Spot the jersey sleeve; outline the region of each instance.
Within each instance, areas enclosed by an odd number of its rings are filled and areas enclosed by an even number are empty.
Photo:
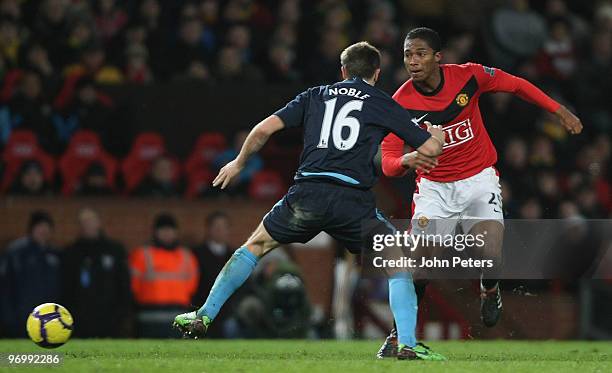
[[[383,140],[381,145],[382,159],[382,169],[385,176],[392,177],[399,177],[404,175],[409,171],[400,164],[404,153],[404,141],[394,134],[390,132]]]
[[[309,97],[309,91],[304,91],[283,107],[275,112],[274,115],[278,116],[283,122],[286,128],[290,128],[297,127],[301,126],[303,123]]]
[[[468,65],[476,78],[480,88],[484,92],[505,92],[512,93],[518,96],[522,99],[538,106],[550,112],[555,112],[561,105],[551,98],[533,84],[522,78],[512,75],[502,70],[473,63],[469,63]]]
[[[388,111],[382,117],[383,125],[390,131],[395,134],[407,144],[416,149],[431,137],[431,135],[413,122],[413,119],[409,112],[396,102],[390,99]]]

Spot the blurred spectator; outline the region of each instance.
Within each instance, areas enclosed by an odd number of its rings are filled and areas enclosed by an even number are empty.
[[[298,37],[296,29],[296,25],[289,22],[284,18],[281,23],[277,25],[277,26],[272,38],[273,42],[269,46],[281,45],[279,46],[285,46],[294,50],[295,50],[297,45]]]
[[[519,212],[519,216],[517,216],[521,219],[542,219],[542,208],[539,202],[536,198],[530,198],[521,204]]]
[[[180,187],[175,179],[176,169],[175,171],[176,164],[172,159],[166,156],[162,156],[157,158],[152,162],[149,174],[134,191],[134,195],[142,196],[165,197],[175,197],[180,195]]]
[[[108,179],[106,169],[101,164],[96,162],[89,167],[82,179],[82,183],[77,193],[82,196],[93,196],[97,197],[102,196],[107,196],[115,194],[115,190]]]
[[[537,177],[537,185],[538,195],[542,209],[542,218],[553,218],[557,217],[557,206],[559,203],[560,195],[559,184],[555,174],[551,171],[546,171],[540,173]]]
[[[26,338],[25,326],[27,317],[34,308],[40,304],[60,300],[60,253],[51,243],[54,223],[50,215],[44,211],[35,211],[30,216],[27,235],[10,243],[6,251],[0,259],[0,324],[9,337]]]
[[[576,201],[580,210],[582,215],[590,219],[598,219],[605,218],[606,214],[604,208],[599,202],[597,194],[595,189],[589,184],[586,184],[579,189],[578,189]]]
[[[340,76],[339,60],[338,59],[339,54],[346,45],[340,32],[333,30],[325,30],[322,35],[321,43],[319,45],[318,51],[315,52],[309,64],[308,73],[309,80],[315,83],[322,84],[339,80]]]
[[[139,83],[139,84],[151,82],[153,78],[151,70],[148,65],[148,52],[145,46],[138,44],[131,44],[126,51],[126,64],[125,71],[126,81],[133,83]]]
[[[227,31],[226,38],[226,45],[233,47],[239,50],[240,54],[240,58],[242,62],[247,64],[252,62],[251,38],[251,34],[249,28],[243,25],[237,25],[232,27]]]
[[[600,31],[605,32],[612,32],[612,5],[608,2],[601,2],[597,7],[595,12],[594,19],[594,24]]]
[[[117,0],[97,0],[97,13],[95,21],[97,32],[104,42],[108,43],[116,36],[127,23],[128,18],[125,12],[117,6]]]
[[[203,304],[207,297],[217,276],[220,272],[225,264],[230,258],[233,252],[230,242],[231,229],[229,217],[224,212],[216,211],[209,214],[206,218],[205,229],[206,235],[203,244],[197,247],[193,250],[199,264],[200,278],[198,289],[193,300],[193,304]],[[230,307],[224,307],[215,319],[215,323],[211,326],[207,332],[207,336],[215,338],[223,337],[222,328],[226,319],[231,313],[232,305],[226,305]]]
[[[249,183],[255,173],[263,168],[263,159],[257,154],[255,154],[250,157],[242,171],[232,182],[228,190],[230,193],[241,194],[245,193]],[[228,149],[217,156],[213,162],[213,165],[217,171],[226,164],[236,158],[239,153],[242,146],[248,135],[248,131],[239,131],[234,138],[234,146],[232,149]]]
[[[0,53],[9,66],[17,66],[19,54],[19,50],[22,42],[19,33],[19,28],[17,23],[10,19],[7,18],[0,20]]]
[[[51,125],[51,107],[43,95],[41,78],[36,72],[26,72],[21,75],[18,88],[8,105],[0,110],[0,128],[7,138],[12,129],[25,129],[30,130],[36,134],[39,144],[46,150],[50,152],[57,152],[57,137]]]
[[[138,19],[145,27],[148,34],[154,33],[160,26],[160,15],[161,9],[160,4],[158,0],[143,0],[140,4]]]
[[[142,37],[147,40],[144,41],[150,56],[151,66],[154,76],[159,77],[165,77],[169,74],[170,64],[166,54],[167,48],[167,40],[169,32],[162,27],[161,12],[161,7],[158,0],[143,0],[140,4],[135,22],[142,27]]]
[[[138,309],[137,318],[137,337],[150,338],[178,337],[177,333],[171,329],[172,320],[177,313],[186,312],[197,289],[199,281],[199,276],[197,260],[191,252],[180,245],[178,239],[178,228],[175,218],[170,214],[162,213],[155,218],[152,243],[135,249],[129,254],[129,262],[132,274],[131,285]]]
[[[394,15],[394,10],[391,4],[385,1],[374,5],[372,13],[368,22],[365,26],[363,40],[367,40],[380,48],[394,48],[398,35],[397,26],[392,22]]]
[[[200,2],[200,9],[199,11],[201,20],[202,20],[205,26],[213,30],[219,22],[219,2],[216,0],[204,0]]]
[[[110,135],[113,128],[112,113],[113,102],[111,98],[100,92],[92,79],[84,77],[75,82],[74,90],[74,94],[68,102],[61,112],[54,114],[52,119],[58,134],[59,139],[63,143],[67,143],[74,132],[79,129],[88,129],[92,130],[98,134],[107,148],[116,139],[111,139]]]
[[[610,111],[610,102],[612,102],[612,93],[609,87],[612,86],[612,74],[608,73],[612,70],[612,31],[596,33],[591,39],[591,52],[589,58],[584,60],[580,65],[577,73],[574,77],[573,88],[577,106],[584,117],[584,121],[600,131],[608,134],[612,133],[612,115]]]
[[[567,5],[565,0],[548,0],[546,4],[546,15],[549,19],[562,17],[565,18],[570,26],[570,30],[575,40],[580,42],[586,40],[589,34],[589,25],[580,15],[571,12]]]
[[[24,60],[24,66],[28,69],[37,73],[44,80],[42,86],[48,89],[56,88],[49,83],[54,83],[57,78],[57,73],[54,67],[49,60],[46,48],[41,44],[37,43],[33,43],[26,48]]]
[[[87,76],[92,78],[97,82],[103,84],[117,84],[123,82],[123,76],[121,72],[118,68],[107,62],[106,57],[106,52],[102,45],[93,42],[92,44],[85,46],[82,50],[79,63],[67,66],[64,72],[67,77],[79,78],[83,76]]]
[[[65,249],[62,270],[62,283],[63,305],[67,307],[78,322],[78,328],[75,328],[75,336],[82,338],[113,338],[130,336],[131,328],[131,321],[130,317],[132,302],[129,271],[125,249],[121,244],[107,237],[103,230],[100,217],[96,211],[89,208],[84,208],[78,213],[79,233],[79,238]]]
[[[64,66],[78,63],[83,49],[94,43],[94,32],[93,25],[85,19],[78,19],[72,24],[67,38],[66,38],[62,56],[61,65]]]
[[[533,55],[545,42],[547,29],[545,22],[541,16],[530,9],[528,0],[510,0],[507,7],[500,7],[493,12],[491,19],[491,32],[487,34],[492,60],[492,64],[497,67],[510,70],[517,65],[519,59]]]
[[[526,143],[522,139],[514,137],[507,142],[502,158],[502,162],[497,166],[500,168],[500,175],[503,180],[511,186],[514,198],[520,200],[526,197],[532,190],[532,185],[530,179],[530,171],[528,161],[528,151]]]
[[[202,61],[206,61],[211,58],[210,51],[207,50],[202,42],[202,24],[197,18],[190,18],[185,20],[184,20],[180,27],[179,39],[173,53],[173,69],[174,74],[185,73],[193,60]]]
[[[566,201],[561,202],[559,206],[559,218],[565,219],[578,218],[582,218],[582,215],[581,215],[579,210],[575,203],[566,200]]]
[[[51,61],[53,65],[60,66],[62,62],[63,55],[63,50],[62,45],[68,28],[67,13],[68,2],[63,0],[44,0],[42,5],[37,10],[39,12],[33,28],[34,33],[48,50]]]
[[[0,2],[0,16],[11,18],[15,20],[19,20],[22,14],[19,2],[19,0],[4,0]]]
[[[237,23],[248,22],[251,18],[253,14],[254,6],[253,7],[254,0],[229,0],[226,6],[225,5],[223,16],[225,21],[230,24]]]
[[[561,17],[549,20],[549,36],[544,45],[538,57],[538,68],[541,75],[558,80],[564,80],[569,78],[574,72],[577,66],[576,54],[574,44],[571,33],[571,26],[568,20]]]
[[[39,162],[34,160],[26,162],[22,165],[18,175],[13,185],[9,191],[9,195],[28,196],[42,196],[51,194],[51,189],[44,179],[44,175],[42,167]]]
[[[295,53],[289,48],[283,45],[272,45],[269,50],[268,55],[269,62],[268,67],[267,77],[270,82],[281,83],[290,83],[299,81],[300,77],[299,72],[294,67]]]
[[[530,165],[534,167],[554,167],[556,164],[556,162],[553,145],[549,138],[542,136],[540,136],[535,139],[531,145],[530,154]]]
[[[231,82],[239,83],[242,82],[254,82],[261,81],[263,78],[262,74],[258,68],[253,65],[243,62],[242,57],[242,51],[235,47],[228,47],[221,48],[217,63],[217,76],[219,80],[226,83]]]

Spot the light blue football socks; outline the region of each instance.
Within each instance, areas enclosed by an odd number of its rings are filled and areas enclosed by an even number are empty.
[[[225,265],[217,277],[205,303],[197,312],[198,317],[206,316],[212,320],[216,317],[223,305],[232,294],[245,282],[252,272],[257,264],[259,258],[248,250],[246,247],[242,247],[235,251],[235,252]]]
[[[416,326],[418,306],[417,299],[413,282],[412,277],[409,272],[393,274],[388,280],[389,288],[389,304],[395,320],[398,334],[398,343],[412,347],[416,346]]]

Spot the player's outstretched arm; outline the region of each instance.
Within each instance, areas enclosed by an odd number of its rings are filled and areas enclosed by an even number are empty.
[[[259,151],[265,144],[271,135],[284,128],[284,122],[276,115],[272,115],[262,121],[253,128],[247,137],[237,157],[220,169],[219,173],[213,181],[213,187],[219,186],[224,190],[234,178],[240,174],[250,156]]]
[[[583,127],[581,121],[565,107],[554,100],[533,84],[524,79],[505,72],[499,69],[486,67],[478,64],[470,63],[469,65],[483,91],[494,92],[506,92],[515,94],[520,98],[554,114],[558,117],[561,124],[572,134],[577,134],[581,133]]]

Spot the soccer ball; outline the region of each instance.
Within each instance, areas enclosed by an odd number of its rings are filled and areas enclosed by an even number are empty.
[[[45,348],[56,348],[62,345],[68,341],[72,333],[73,325],[73,320],[72,316],[66,308],[58,304],[52,303],[46,303],[38,306],[32,311],[27,320],[26,327],[30,339],[38,345]]]

